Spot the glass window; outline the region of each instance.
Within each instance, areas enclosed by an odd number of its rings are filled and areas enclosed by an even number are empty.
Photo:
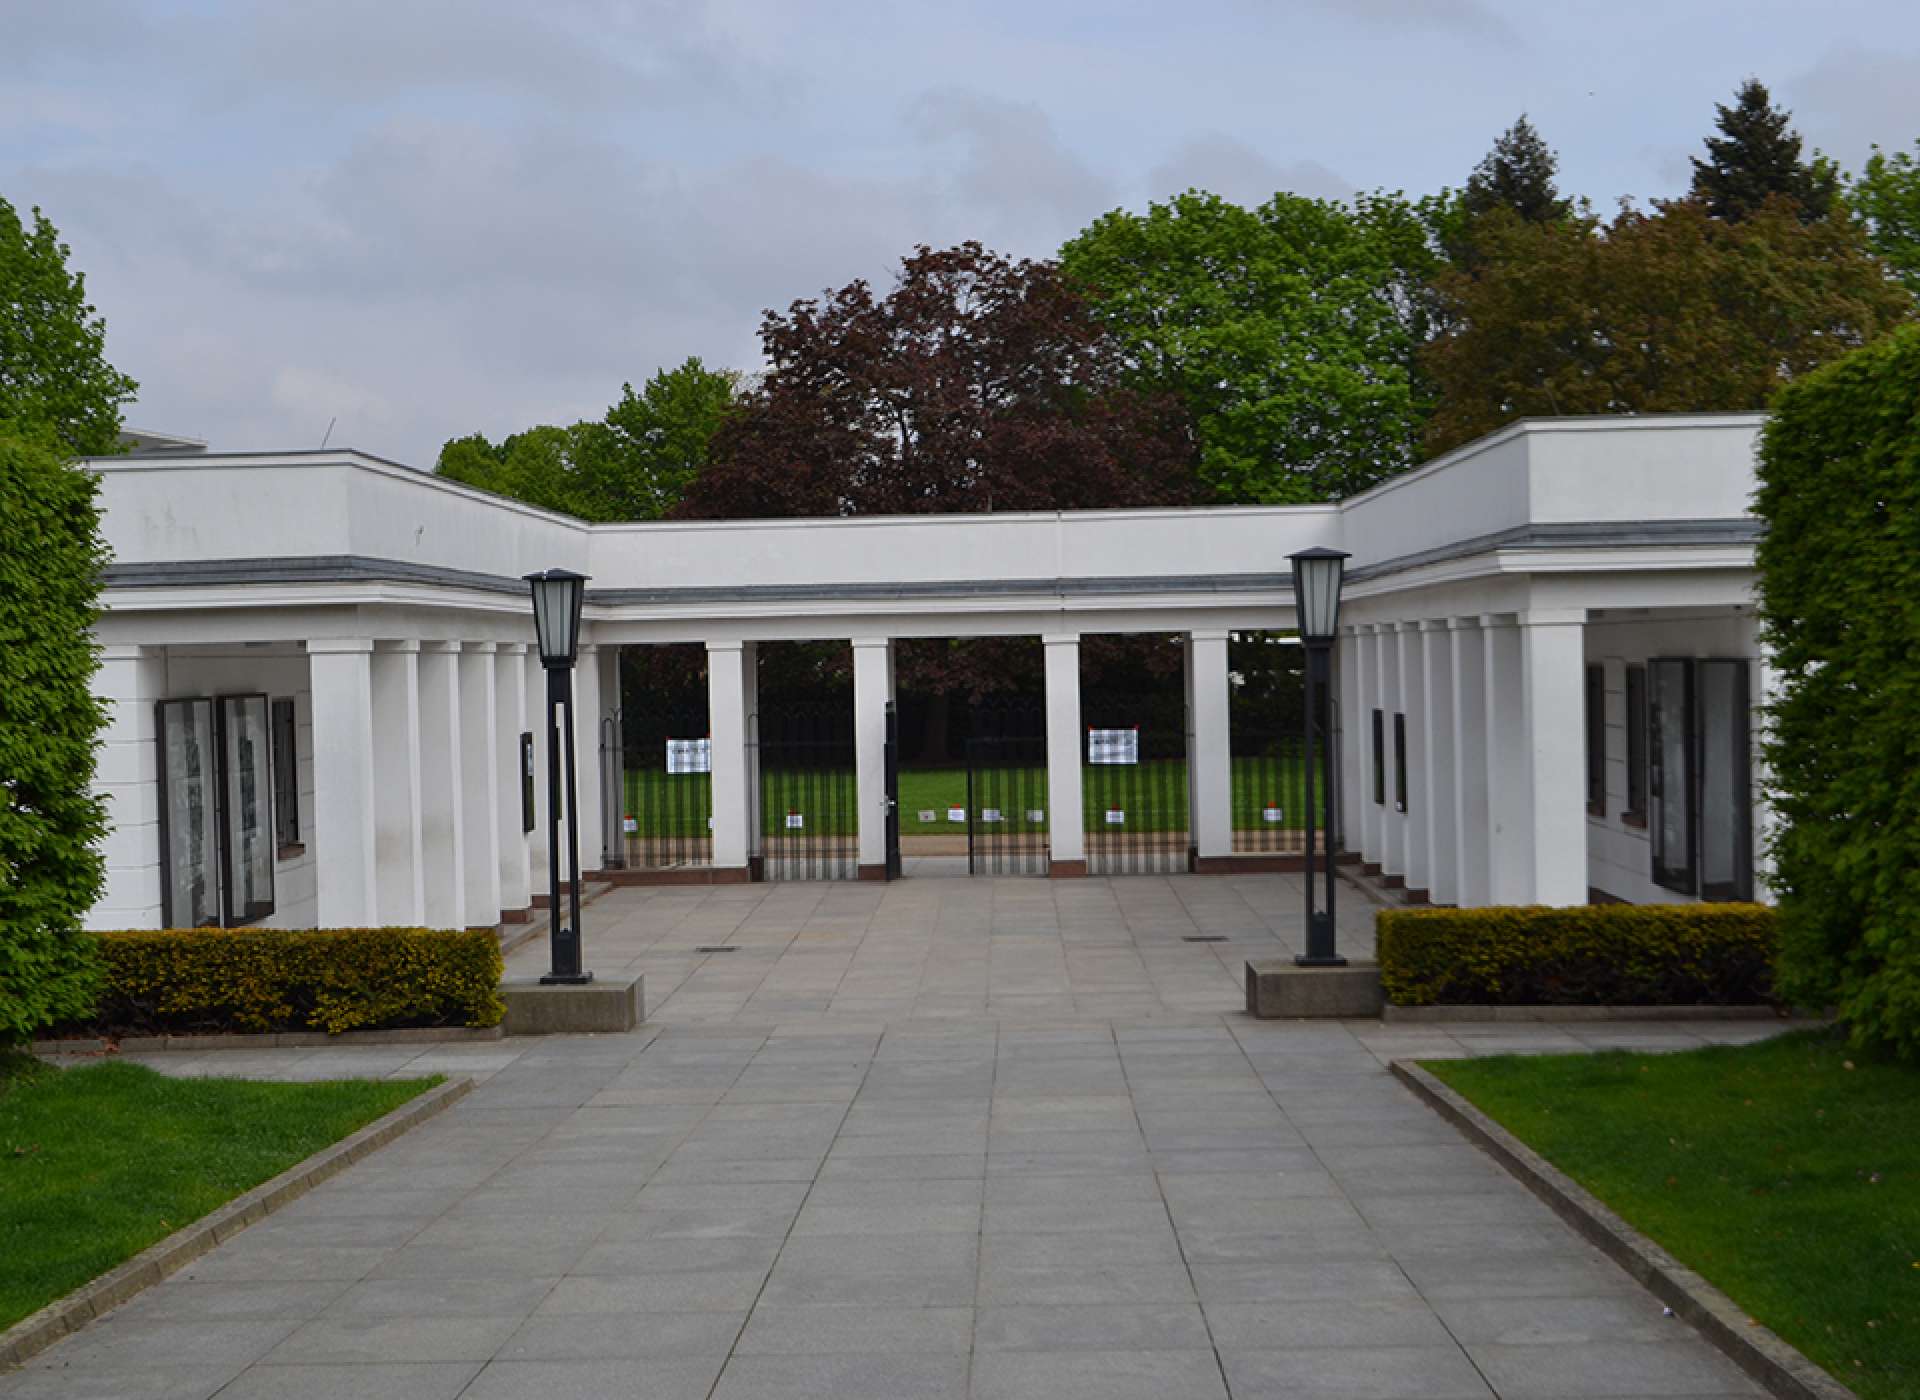
[[[1747,900],[1752,894],[1749,664],[1743,660],[1703,660],[1698,663],[1699,886],[1702,897],[1711,900]]]
[[[1604,670],[1602,666],[1591,665],[1586,668],[1585,687],[1586,767],[1588,811],[1594,815],[1605,815],[1605,787],[1606,747]]]
[[[1682,659],[1657,659],[1649,662],[1649,822],[1652,878],[1657,885],[1684,893],[1696,892],[1695,836],[1693,810],[1695,796],[1692,662]]]
[[[297,723],[295,703],[292,699],[275,699],[272,705],[273,790],[276,843],[282,849],[300,844],[298,773]]]
[[[265,695],[223,697],[218,702],[221,773],[220,792],[223,802],[221,829],[225,920],[230,926],[251,923],[274,912],[274,847],[271,797],[269,704]]]
[[[1375,804],[1384,806],[1386,790],[1386,761],[1384,731],[1384,715],[1381,709],[1372,710],[1372,756],[1373,800]]]
[[[1647,721],[1646,708],[1647,674],[1645,666],[1632,664],[1626,668],[1626,724],[1627,806],[1622,815],[1624,819],[1644,825],[1646,818],[1647,786]]]
[[[1403,814],[1407,811],[1408,791],[1408,772],[1405,713],[1396,713],[1394,717],[1395,771],[1395,809]]]
[[[215,820],[213,710],[208,700],[160,701],[156,711],[161,764],[161,830],[164,921],[169,928],[191,928],[218,925],[218,836]]]

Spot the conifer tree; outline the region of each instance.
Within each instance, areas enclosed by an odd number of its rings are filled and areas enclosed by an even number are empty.
[[[1803,220],[1823,219],[1829,213],[1836,187],[1835,172],[1821,163],[1802,160],[1802,137],[1788,125],[1792,114],[1773,105],[1768,89],[1757,78],[1748,78],[1741,86],[1732,107],[1716,103],[1718,135],[1705,138],[1709,159],[1693,158],[1692,197],[1704,203],[1711,215],[1732,223],[1752,215],[1770,196],[1784,195],[1799,203]]]
[[[1560,195],[1556,185],[1557,157],[1524,113],[1497,141],[1468,178],[1461,201],[1463,213],[1471,219],[1499,207],[1509,208],[1527,222],[1542,223],[1560,220],[1571,212],[1571,203]]]

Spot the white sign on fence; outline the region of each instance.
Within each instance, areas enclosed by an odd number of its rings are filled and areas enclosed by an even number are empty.
[[[981,822],[986,823],[997,823],[1005,820],[1000,809],[986,808],[981,811]]]
[[[920,823],[925,824],[937,823],[940,814],[934,809],[921,809],[918,813],[918,819]]]
[[[1123,809],[1108,809],[1105,814],[1105,820],[1108,825],[1124,825],[1126,817]]]
[[[1026,816],[1029,823],[1039,824],[1045,822],[1045,813],[1043,809],[1028,809]]]
[[[622,817],[622,829],[624,834],[633,835],[638,833],[639,825],[637,819],[633,815],[629,814]]]
[[[668,739],[666,741],[666,773],[671,774],[711,773],[711,738],[683,739]]]
[[[1139,764],[1139,731],[1137,726],[1126,729],[1088,729],[1088,763],[1099,765],[1122,764]]]
[[[785,820],[786,829],[803,829],[805,825],[805,819],[803,814],[797,811],[789,811]]]
[[[947,811],[947,820],[951,823],[966,823],[966,810],[962,807],[950,807]]]
[[[1278,805],[1269,804],[1263,809],[1262,818],[1266,823],[1277,824],[1283,821],[1283,811]]]

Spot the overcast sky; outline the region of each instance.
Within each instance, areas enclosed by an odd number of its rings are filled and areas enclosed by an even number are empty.
[[[1316,195],[1455,185],[1522,109],[1561,153],[1563,187],[1601,204],[1680,192],[1713,110],[1750,73],[1768,83],[1811,143],[1856,169],[1871,143],[1909,148],[1920,134],[1920,5],[1911,0],[1166,0],[814,3],[809,0],[0,0],[0,195],[55,220],[109,325],[109,358],[143,384],[131,424],[205,437],[218,449],[316,446],[334,418],[333,441],[428,466],[446,437],[598,415],[628,381],[697,353],[714,365],[755,366],[759,312],[862,275],[882,282],[910,247],[976,238],[1009,252],[1042,257],[1100,213],[1199,186],[1251,203],[1280,188]]]

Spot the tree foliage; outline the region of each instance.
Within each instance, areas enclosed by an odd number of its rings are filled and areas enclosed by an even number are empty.
[[[1117,211],[1103,216],[1064,247],[1062,267],[1095,296],[1099,318],[1123,340],[1142,386],[1184,395],[1195,419],[1202,496],[1220,502],[1295,503],[1348,496],[1412,464],[1430,397],[1417,363],[1417,348],[1428,332],[1424,282],[1439,262],[1421,211],[1396,195],[1362,196],[1352,205],[1279,193],[1257,210],[1194,190],[1139,214]]]
[[[1560,194],[1555,181],[1559,159],[1524,114],[1498,139],[1467,180],[1460,202],[1465,216],[1474,219],[1495,209],[1508,209],[1527,222],[1546,223],[1566,218],[1574,211],[1571,203]]]
[[[1916,141],[1913,150],[1885,153],[1876,145],[1862,172],[1848,187],[1847,200],[1867,225],[1870,246],[1896,272],[1916,295],[1920,295],[1920,141]]]
[[[106,809],[91,788],[98,737],[106,721],[105,705],[91,693],[97,654],[91,632],[105,547],[99,533],[95,478],[66,460],[72,446],[43,424],[26,429],[0,421],[0,1044],[25,1039],[42,1026],[91,1014],[96,983],[95,950],[78,922],[102,890]]]
[[[1863,229],[1841,209],[1828,219],[1806,223],[1792,202],[1776,198],[1735,224],[1715,219],[1695,200],[1658,206],[1652,213],[1624,209],[1610,225],[1586,217],[1532,225],[1503,210],[1482,219],[1476,237],[1487,259],[1478,268],[1445,270],[1436,282],[1449,327],[1425,353],[1440,399],[1428,430],[1428,447],[1441,452],[1523,416],[1760,409],[1780,385],[1863,344],[1913,314],[1913,300],[1868,250]]]
[[[738,376],[706,368],[696,356],[677,367],[655,373],[638,392],[624,384],[621,397],[600,420],[585,420],[567,427],[539,426],[494,443],[479,434],[451,440],[443,448],[435,471],[449,478],[591,521],[659,519],[677,505],[690,483],[705,466],[714,436],[733,404]]]
[[[719,433],[712,462],[675,513],[686,518],[780,517],[1132,506],[1179,502],[1189,495],[1193,442],[1179,403],[1129,386],[1122,346],[1051,262],[1015,261],[968,242],[941,251],[923,247],[904,260],[894,288],[880,296],[863,280],[765,316],[761,331],[767,373]]]
[[[1733,105],[1716,104],[1716,127],[1720,134],[1705,138],[1708,159],[1692,158],[1693,174],[1691,197],[1701,202],[1714,217],[1734,222],[1755,216],[1774,196],[1794,200],[1805,219],[1821,219],[1830,212],[1837,185],[1837,175],[1827,163],[1803,161],[1801,136],[1790,127],[1791,114],[1773,105],[1767,88],[1755,78],[1747,78],[1738,91]]]
[[[1764,433],[1756,508],[1766,525],[1758,553],[1762,615],[1777,680],[1766,747],[1779,828],[1773,842],[1774,884],[1784,922],[1779,976],[1784,994],[1799,1005],[1838,1005],[1857,1041],[1887,1044],[1909,1059],[1920,1055],[1920,644],[1920,327],[1907,327],[1789,387],[1779,395]]]
[[[45,426],[72,455],[104,454],[116,451],[122,406],[132,399],[138,385],[105,361],[105,323],[86,299],[83,275],[67,270],[68,249],[38,207],[32,211],[31,226],[23,223],[12,204],[0,197],[0,421]]]

